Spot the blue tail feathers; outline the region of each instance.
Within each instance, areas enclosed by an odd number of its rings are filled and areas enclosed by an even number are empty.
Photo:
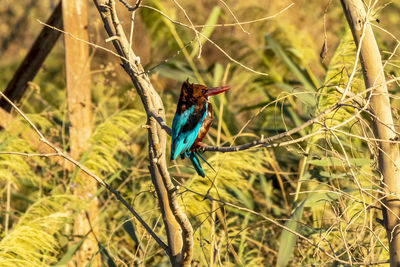
[[[214,172],[216,172],[214,168],[206,161],[200,153],[196,150],[194,153],[196,153],[196,155],[200,157]]]
[[[188,152],[190,161],[191,161],[196,171],[200,176],[205,177],[205,174],[201,166],[199,159],[196,154],[195,152]]]
[[[205,175],[204,171],[201,166],[200,162],[199,157],[208,165],[213,169],[210,165],[198,152],[187,151],[181,154],[182,159],[188,157],[192,163],[196,171],[200,176],[205,177]]]

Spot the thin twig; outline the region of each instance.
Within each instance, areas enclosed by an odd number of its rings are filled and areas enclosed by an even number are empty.
[[[143,0],[138,0],[135,5],[135,6],[132,7],[132,6],[128,4],[125,0],[119,0],[128,10],[129,11],[133,12],[134,11],[139,8],[142,1]]]
[[[251,34],[243,28],[241,23],[239,21],[234,13],[227,4],[224,0],[219,0],[228,10],[230,14],[231,14],[235,21],[235,24],[239,26],[244,33],[249,34]]]
[[[293,128],[288,131],[272,136],[265,138],[263,137],[250,143],[234,146],[225,147],[211,146],[204,146],[202,149],[205,151],[229,152],[233,152],[245,150],[252,148],[267,147],[276,147],[281,145],[279,144],[269,144],[272,142],[283,138],[288,137],[316,123],[326,115],[342,106],[347,105],[344,103],[350,102],[358,98],[364,94],[372,91],[379,86],[382,86],[379,84],[365,90],[363,92],[356,94],[352,94],[352,96],[348,97],[337,103],[333,105],[301,125],[297,127]],[[400,80],[400,77],[397,77],[386,82],[388,84]],[[397,132],[392,129],[390,125],[386,125],[387,128],[397,134]],[[368,105],[365,105],[362,111],[367,109]],[[378,120],[378,123],[384,124]],[[339,126],[343,125],[345,123],[341,123]]]
[[[191,27],[195,33],[196,39],[198,42],[199,50],[198,54],[198,58],[202,57],[201,56],[202,51],[202,47],[201,40],[200,40],[198,31],[195,29],[191,19],[190,18],[187,13],[185,9],[181,6],[177,0],[173,0],[173,1],[179,8],[184,14],[185,18],[189,21],[190,25],[190,29]]]
[[[286,11],[294,5],[294,3],[292,3],[286,7],[273,15],[261,18],[248,21],[232,23],[216,24],[210,24],[194,25],[195,28],[212,27],[229,27],[241,25],[252,24],[258,22],[260,22],[274,18],[280,15]],[[155,11],[160,13],[161,11],[153,7],[145,5],[141,5],[142,8],[147,8]],[[174,22],[174,23],[185,27],[190,28],[190,26],[181,22],[177,21]],[[163,15],[165,15],[166,16],[164,12]]]
[[[201,32],[196,30],[195,28],[189,25],[184,24],[173,19],[160,10],[156,8],[149,6],[142,5],[142,7],[144,7],[153,10],[158,13],[160,14],[173,23],[190,29],[196,32],[208,41],[224,55],[231,61],[235,63],[245,69],[256,74],[258,74],[264,76],[268,76],[268,74],[263,72],[257,71],[235,59],[229,54],[221,47],[213,41],[207,36]]]
[[[227,206],[243,211],[256,215],[260,217],[261,217],[267,221],[272,223],[281,228],[295,235],[304,240],[325,254],[332,259],[342,263],[344,263],[348,264],[348,262],[340,259],[330,254],[325,250],[322,248],[318,246],[311,240],[297,232],[289,228],[273,219],[270,218],[260,213],[250,209],[233,204],[222,200],[216,199],[212,197],[209,195],[205,195],[197,192],[185,186],[177,181],[175,182],[179,183],[187,192],[200,196],[204,199],[208,199],[208,200],[217,202],[223,205]]]
[[[142,225],[146,230],[156,241],[165,252],[169,255],[169,248],[157,235],[147,224],[140,216],[128,203],[120,194],[119,192],[115,190],[103,180],[92,172],[86,167],[71,157],[45,138],[44,136],[27,116],[11,101],[0,91],[0,95],[14,108],[35,131],[39,135],[39,140],[47,145],[53,149],[56,153],[40,154],[32,154],[16,152],[6,152],[2,151],[1,154],[5,154],[25,156],[42,156],[44,157],[57,156],[61,157],[70,162],[76,166],[89,176],[96,180],[100,184],[113,194],[133,215]]]

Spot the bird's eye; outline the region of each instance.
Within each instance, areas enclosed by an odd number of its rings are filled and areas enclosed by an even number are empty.
[[[203,89],[201,90],[202,94],[205,94],[207,91],[207,89]]]

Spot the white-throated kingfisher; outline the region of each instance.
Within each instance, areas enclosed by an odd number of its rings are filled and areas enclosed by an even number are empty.
[[[203,145],[202,141],[211,126],[213,119],[213,112],[211,104],[208,100],[208,97],[214,95],[227,91],[230,87],[226,86],[211,88],[198,84],[191,84],[188,80],[183,83],[177,108],[172,125],[172,133],[171,152],[170,159],[173,160],[180,154],[182,159],[189,157],[196,171],[200,176],[205,177],[205,174],[200,164],[198,156],[204,160],[197,150]]]

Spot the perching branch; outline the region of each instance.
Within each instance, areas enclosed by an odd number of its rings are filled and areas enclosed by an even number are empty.
[[[354,102],[361,105],[359,106],[368,113],[370,108],[366,105],[366,101],[359,101],[363,94],[368,93],[382,85],[377,83],[362,92],[357,94],[351,93],[348,94],[348,97],[326,109],[314,117],[305,122],[299,126],[284,132],[265,138],[263,137],[259,139],[252,142],[235,146],[224,147],[212,146],[206,146],[202,148],[205,151],[212,151],[225,153],[226,152],[235,152],[255,148],[265,147],[270,148],[277,147],[300,142],[306,139],[311,136],[302,137],[298,139],[292,140],[286,142],[272,143],[273,142],[290,136],[314,124],[314,123],[318,123],[328,114],[342,107],[349,105],[345,103]],[[370,115],[375,118],[376,122],[383,127],[385,127],[390,131],[397,133],[392,127],[386,125],[384,121],[382,121],[373,114]],[[393,82],[400,80],[400,78],[395,78],[385,83],[385,84]],[[344,89],[337,87],[336,89],[339,91],[344,91]],[[384,142],[386,140],[380,140]]]
[[[352,107],[368,113],[376,122],[384,127],[386,127],[395,134],[398,134],[393,127],[388,126],[375,115],[376,114],[371,113],[370,108],[367,101],[362,98],[365,93],[369,93],[382,85],[376,83],[375,85],[357,94],[350,92],[347,93],[348,97],[326,109],[314,117],[305,122],[301,125],[285,132],[265,138],[263,136],[259,139],[252,142],[239,145],[226,147],[214,146],[206,146],[202,147],[202,151],[210,151],[226,153],[227,152],[234,152],[257,148],[273,148],[285,146],[304,141],[312,136],[328,130],[329,129],[321,129],[321,130],[299,138],[286,141],[272,143],[275,141],[291,136],[312,125],[315,123],[319,123],[326,115],[344,106],[349,106],[349,102],[358,105]],[[147,115],[154,117],[164,131],[169,135],[171,135],[171,130],[167,124],[166,124],[164,119],[156,115],[153,111],[149,110]],[[399,141],[393,140],[388,140],[376,138],[369,138],[369,140],[384,142],[399,143]],[[389,84],[400,80],[400,76],[386,82],[385,84]],[[339,92],[343,93],[346,90],[337,86],[335,89]],[[335,126],[336,129],[343,124]],[[361,136],[357,136],[357,138],[362,138]]]
[[[115,4],[115,0],[93,0],[102,18],[107,33],[122,61],[122,66],[130,77],[134,86],[142,101],[145,110],[147,114],[147,118],[149,147],[148,146],[150,163],[149,168],[154,186],[156,190],[160,207],[162,213],[168,240],[170,260],[173,266],[190,266],[193,249],[193,229],[187,217],[182,211],[178,204],[176,196],[176,188],[173,184],[167,168],[165,151],[166,147],[167,136],[166,132],[156,118],[160,121],[165,121],[165,113],[163,103],[159,95],[153,87],[138,58],[130,47],[129,42],[119,21],[116,10]]]

